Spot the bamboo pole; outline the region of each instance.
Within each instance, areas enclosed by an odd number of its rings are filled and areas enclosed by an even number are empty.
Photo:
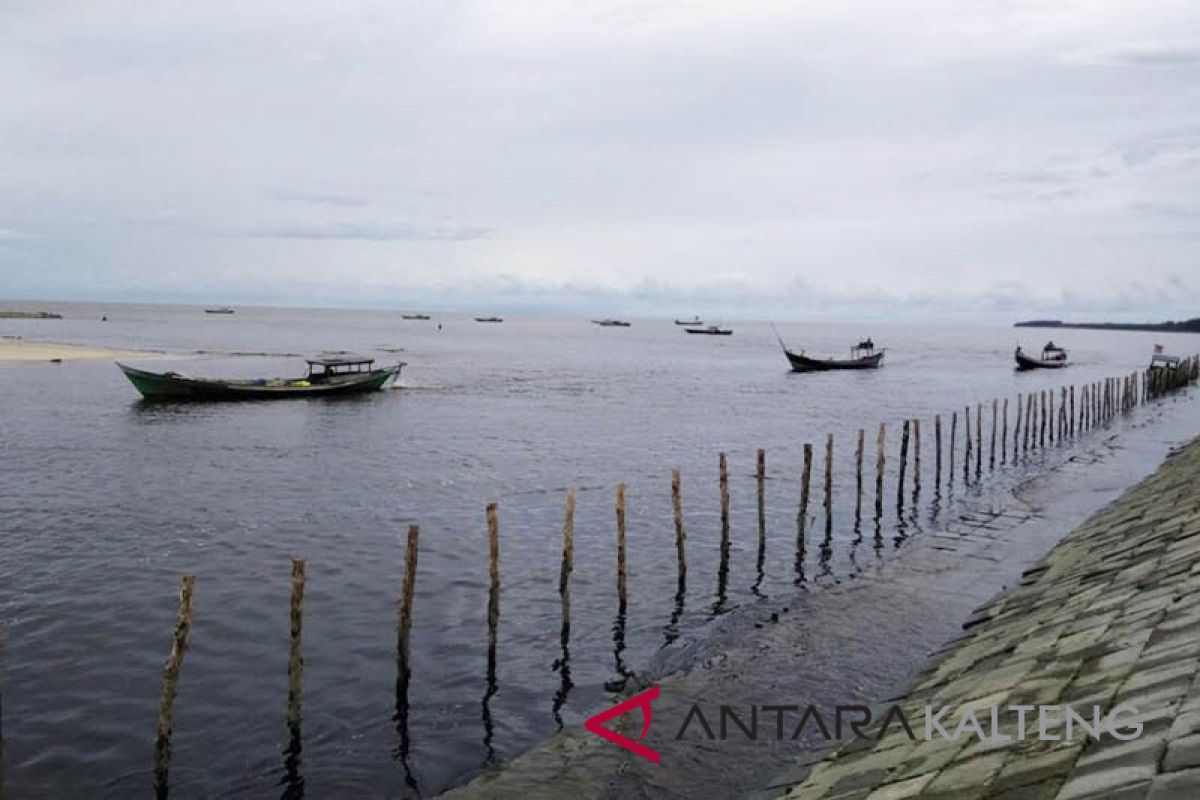
[[[1020,449],[1019,447],[1022,429],[1022,396],[1019,392],[1016,397],[1016,411],[1013,430],[1012,453],[1012,463],[1016,464],[1018,454]]]
[[[573,571],[574,531],[574,522],[576,503],[576,492],[574,488],[568,488],[566,495],[563,522],[563,536],[562,555],[559,580],[559,589],[562,614],[562,627],[560,639],[566,641],[569,637],[571,617],[571,602],[570,581]],[[412,549],[415,563],[415,544]]]
[[[1069,386],[1069,400],[1070,408],[1068,421],[1069,425],[1068,434],[1074,440],[1076,433],[1075,406],[1075,385]]]
[[[681,479],[680,470],[676,468],[671,470],[671,495],[676,538],[677,561],[678,567],[678,578],[681,583],[685,579],[687,570],[685,549],[686,535],[684,526],[681,491]]]
[[[627,601],[627,571],[626,548],[626,501],[625,494],[626,488],[624,483],[617,483],[616,488],[616,521],[617,543],[617,584],[619,604],[623,609]]]
[[[765,477],[766,473],[765,454],[765,449],[758,449],[757,453],[756,464],[757,508],[758,529],[760,541],[765,538]]]
[[[999,400],[994,398],[992,404],[991,425],[989,455],[989,470],[994,470],[996,463],[996,449],[998,429],[998,414]]]
[[[856,522],[861,520],[861,511],[863,491],[863,469],[865,436],[865,432],[862,428],[858,429],[856,449],[855,453],[856,469],[856,495],[855,518]]]
[[[173,730],[173,704],[176,696],[183,658],[187,650],[192,620],[192,601],[196,576],[186,575],[181,578],[177,618],[169,657],[164,668],[155,738],[155,783],[160,796],[166,796],[172,747],[171,742]]]
[[[405,569],[398,618],[398,652],[402,670],[406,673],[410,672],[410,644],[412,625],[412,610],[414,598],[419,541],[419,525],[411,524],[408,529],[406,546]],[[569,494],[571,504],[573,507],[574,495],[572,489]]]
[[[1001,447],[1001,465],[1007,464],[1008,419],[1009,404],[1009,400],[1006,396],[1003,401],[1002,410],[1002,430],[1000,439]]]
[[[885,449],[886,445],[885,434],[885,423],[880,422],[877,438],[876,480],[875,493],[875,516],[877,520],[882,516],[883,492],[885,461]]]
[[[942,470],[942,425],[940,415],[935,415],[934,421],[935,423],[935,491],[940,491]]]
[[[897,498],[898,508],[902,508],[907,464],[910,433],[910,422],[906,419],[903,424],[899,458],[897,493]]]
[[[824,485],[825,536],[827,541],[831,538],[832,526],[832,471],[834,440],[833,433],[827,434],[825,458]]]
[[[803,466],[801,480],[800,508],[798,516],[801,521],[802,529],[807,527],[808,510],[809,506],[812,462],[812,447],[811,443],[804,443],[803,448]]]
[[[975,460],[976,458],[975,470],[977,479],[981,476],[982,470],[982,454],[983,450],[982,429],[983,404],[979,402],[976,409],[976,439]]]
[[[727,458],[726,453],[722,452],[719,455],[719,487],[721,510],[721,529],[722,543],[727,546],[730,536],[730,505]]]
[[[957,412],[952,412],[949,445],[949,457],[947,486],[952,488],[954,482],[956,449],[956,444],[958,421]]]
[[[303,668],[302,639],[303,602],[305,583],[305,561],[301,559],[292,559],[290,610],[287,723],[290,729],[298,728],[301,720]]]
[[[963,470],[964,479],[964,483],[969,483],[970,464],[971,464],[973,448],[973,441],[971,433],[971,417],[969,405],[964,408],[964,432],[965,446]]]
[[[489,591],[488,614],[488,650],[489,676],[494,674],[500,609],[500,594],[498,504],[493,502],[486,505],[486,514],[489,542]]]
[[[1044,449],[1046,442],[1046,414],[1047,410],[1046,393],[1043,389],[1040,393],[1039,430],[1039,447]]]
[[[914,504],[921,490],[922,474],[921,451],[921,422],[919,418],[912,421],[913,427],[914,461],[913,468],[914,490]]]
[[[1025,396],[1025,416],[1022,434],[1022,453],[1027,453],[1029,449],[1029,434],[1031,422],[1032,404],[1032,394],[1028,392]]]
[[[1048,401],[1048,417],[1047,422],[1048,432],[1047,439],[1052,445],[1055,440],[1055,420],[1054,391],[1051,389],[1046,392]]]

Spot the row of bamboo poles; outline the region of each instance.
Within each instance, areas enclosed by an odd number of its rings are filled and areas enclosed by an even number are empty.
[[[949,414],[948,448],[943,449],[944,427],[940,414],[933,419],[934,490],[955,480],[958,453],[961,449],[963,482],[982,476],[986,441],[987,467],[1016,463],[1019,456],[1055,443],[1067,443],[1133,409],[1193,383],[1200,377],[1200,355],[1184,360],[1175,371],[1149,370],[1081,385],[1024,393],[1015,397],[1015,417],[1009,426],[1009,399],[990,401],[989,436],[984,439],[984,404],[964,408],[961,418],[963,445],[959,447],[960,413]],[[172,736],[173,706],[191,628],[195,576],[185,575],[181,580],[177,619],[169,656],[164,670],[155,739],[155,786],[160,798],[167,795]],[[398,611],[396,724],[399,737],[398,757],[407,765],[409,743],[407,730],[408,690],[412,675],[411,640],[419,547],[419,525],[409,526]],[[306,562],[297,558],[292,563],[286,724],[289,732],[286,766],[290,776],[298,775],[304,658],[301,645]],[[487,612],[487,678],[483,706],[485,728],[491,729],[488,702],[497,690],[497,650],[501,592],[499,506],[493,501],[485,507],[488,541],[489,581]],[[571,578],[574,567],[575,488],[567,488],[562,528],[562,551],[558,585],[562,618],[560,637],[565,649],[571,627]],[[901,424],[896,494],[901,509],[906,495],[907,467],[913,465],[914,492],[921,490],[921,420],[909,419]],[[628,604],[626,545],[626,486],[622,482],[615,489],[617,566],[618,636],[623,636],[623,620]],[[671,469],[670,482],[679,587],[682,592],[687,572],[686,543],[680,469]],[[719,453],[720,549],[723,571],[728,564],[731,541],[728,459]],[[828,433],[825,439],[822,500],[826,542],[832,537],[834,436]],[[877,521],[883,514],[885,492],[886,424],[880,423],[876,443],[874,505]],[[809,517],[814,446],[804,443],[798,516],[802,536]],[[855,519],[860,520],[864,495],[865,429],[858,429],[855,450]],[[759,449],[756,461],[758,533],[760,545],[766,538],[765,511],[766,453]]]

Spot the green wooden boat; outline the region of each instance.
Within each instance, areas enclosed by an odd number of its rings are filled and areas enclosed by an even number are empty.
[[[373,368],[374,360],[355,356],[339,356],[307,359],[308,373],[304,377],[292,379],[214,379],[190,377],[174,372],[154,373],[117,363],[117,365],[146,400],[258,400],[354,394],[381,390],[400,374],[404,363],[382,368]]]

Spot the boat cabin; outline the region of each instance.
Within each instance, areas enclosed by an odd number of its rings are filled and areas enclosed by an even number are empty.
[[[374,359],[358,356],[345,355],[347,356],[336,356],[320,357],[306,360],[308,367],[308,379],[312,382],[322,382],[340,376],[365,373],[373,371]]]
[[[1067,353],[1064,349],[1057,346],[1051,340],[1044,346],[1041,357],[1043,361],[1066,361],[1067,357]]]
[[[1154,353],[1148,368],[1152,370],[1173,370],[1177,368],[1181,361],[1180,357],[1158,353]]]
[[[869,338],[859,342],[851,347],[851,357],[856,359],[870,357],[875,353],[875,346],[873,340]]]

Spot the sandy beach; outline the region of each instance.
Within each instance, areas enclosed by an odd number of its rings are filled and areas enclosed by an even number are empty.
[[[93,360],[132,358],[146,355],[145,352],[50,342],[43,342],[18,339],[2,338],[0,342],[0,363],[9,362],[31,362],[59,360],[64,361]]]

